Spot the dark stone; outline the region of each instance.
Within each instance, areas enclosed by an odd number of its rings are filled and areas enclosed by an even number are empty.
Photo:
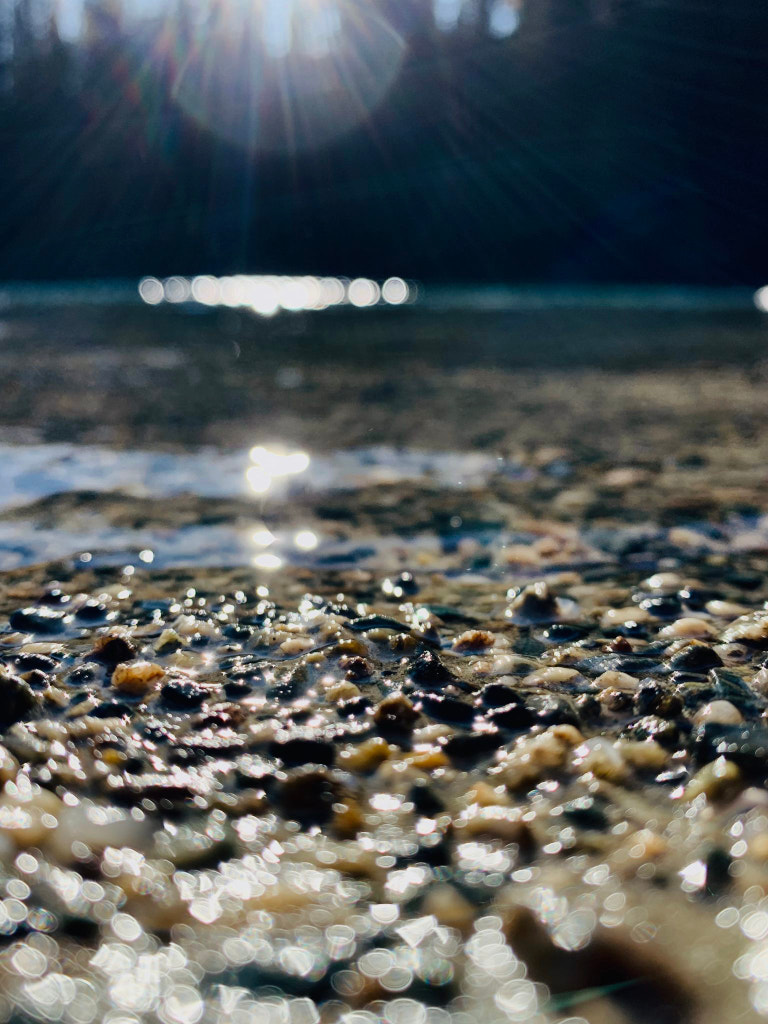
[[[648,629],[641,623],[630,621],[624,623],[608,632],[614,635],[627,638],[636,639],[643,639],[648,636]]]
[[[652,674],[664,673],[665,667],[653,659],[632,654],[611,653],[598,655],[581,660],[574,665],[578,671],[586,675],[598,676],[607,671],[618,671],[633,675]]]
[[[705,723],[694,731],[691,740],[692,749],[699,763],[705,764],[720,756],[724,756],[735,763],[748,775],[763,778],[768,772],[768,727],[763,723],[728,725],[717,723]]]
[[[409,625],[390,617],[379,615],[371,615],[351,620],[347,624],[347,628],[357,631],[365,631],[378,628],[394,630],[398,632],[409,632]]]
[[[753,689],[737,674],[724,668],[714,668],[708,674],[708,678],[713,687],[715,699],[728,700],[741,709],[755,709],[765,703]]]
[[[385,735],[406,733],[412,731],[415,723],[419,716],[419,712],[414,708],[413,704],[405,695],[397,693],[383,699],[376,708],[374,712],[374,720],[380,732]]]
[[[675,619],[679,617],[681,610],[681,601],[677,594],[668,594],[648,597],[640,601],[639,607],[657,618],[667,620]]]
[[[29,717],[40,709],[40,699],[26,682],[18,677],[9,673],[0,674],[0,727],[6,728]]]
[[[340,702],[337,707],[337,713],[340,718],[353,718],[365,715],[372,709],[372,703],[370,699],[361,695]]]
[[[51,588],[44,593],[39,600],[41,604],[56,606],[67,604],[70,600],[70,596],[66,594],[59,588]]]
[[[584,829],[595,830],[603,830],[607,828],[609,823],[602,803],[591,796],[584,796],[569,802],[563,807],[563,816],[572,823]]]
[[[309,764],[332,766],[335,760],[336,752],[335,745],[322,737],[307,733],[306,735],[286,733],[275,737],[270,744],[269,749],[271,756],[280,759],[285,766],[289,768],[297,767]]]
[[[570,643],[575,642],[582,639],[588,635],[590,631],[589,627],[572,624],[562,623],[556,623],[543,630],[542,636],[551,644]]]
[[[603,708],[598,699],[592,694],[583,694],[577,698],[575,702],[579,717],[583,722],[595,723],[599,722],[602,717]]]
[[[659,684],[652,680],[644,680],[639,687],[635,694],[634,701],[635,710],[640,715],[644,715],[655,714],[660,702],[666,693]]]
[[[136,656],[136,646],[125,637],[117,635],[101,637],[97,640],[92,651],[86,656],[88,660],[95,660],[112,667],[118,664],[133,660]]]
[[[154,772],[137,775],[127,775],[117,781],[110,784],[108,792],[115,802],[125,806],[134,806],[144,800],[150,800],[156,804],[161,811],[183,804],[198,797],[208,797],[211,787],[201,774],[175,769],[167,773]]]
[[[694,641],[670,659],[669,665],[672,669],[693,672],[706,673],[709,669],[722,666],[722,661],[718,653],[702,642]]]
[[[110,616],[109,610],[106,605],[93,599],[89,599],[74,613],[78,620],[91,623],[102,623],[107,621]]]
[[[474,720],[477,711],[473,706],[456,698],[440,694],[423,693],[414,696],[415,707],[431,718],[447,724],[470,727]]]
[[[518,703],[511,703],[505,706],[493,708],[486,715],[486,719],[493,725],[500,729],[511,732],[518,732],[526,729],[532,724],[534,717],[530,710],[525,705]]]
[[[306,687],[306,682],[301,678],[293,676],[277,682],[266,689],[266,695],[268,699],[288,703],[297,699],[302,695]]]
[[[566,698],[553,695],[548,695],[541,697],[537,696],[530,699],[528,705],[534,716],[537,723],[547,726],[565,724],[579,726],[578,716],[570,702]]]
[[[345,673],[345,678],[352,681],[366,679],[373,674],[374,668],[372,664],[367,658],[360,656],[347,656],[341,660]]]
[[[209,695],[209,690],[193,681],[184,679],[171,679],[161,687],[161,695],[165,703],[173,709],[187,710],[199,707]]]
[[[513,620],[531,623],[539,623],[552,622],[559,614],[558,604],[555,596],[545,582],[540,581],[524,587],[513,595],[509,608]]]
[[[447,756],[458,761],[469,761],[488,756],[497,750],[503,743],[502,735],[498,730],[456,734],[448,738],[443,745],[443,749]]]
[[[31,653],[29,654],[21,654],[15,659],[16,669],[20,672],[26,672],[35,670],[39,670],[45,672],[51,672],[56,666],[56,661],[47,655]]]
[[[222,630],[222,634],[229,639],[244,641],[248,640],[254,634],[254,629],[252,626],[240,623],[226,625]]]
[[[224,685],[224,691],[228,698],[235,700],[246,696],[253,691],[250,683],[242,679],[233,679],[227,681]]]
[[[420,814],[424,816],[430,817],[438,814],[445,809],[445,805],[441,798],[436,794],[433,788],[427,780],[417,780],[412,786],[408,795],[409,800],[413,802],[415,810]]]
[[[37,690],[44,690],[51,684],[51,677],[45,672],[36,669],[25,674],[25,680],[30,686]]]
[[[24,632],[30,632],[42,635],[58,635],[65,631],[65,612],[43,605],[35,607],[30,607],[14,611],[10,616],[9,622],[12,629]]]
[[[412,573],[407,571],[404,571],[391,581],[392,585],[392,593],[394,597],[398,598],[404,595],[412,596],[418,593],[419,587]]]
[[[453,676],[436,654],[431,651],[423,651],[416,659],[410,669],[409,674],[412,680],[419,685],[429,687],[439,687],[452,681]]]
[[[488,683],[481,690],[479,696],[479,701],[482,706],[489,708],[505,707],[510,704],[523,702],[523,698],[519,692],[513,688],[503,683]]]
[[[706,868],[706,889],[707,895],[714,896],[719,895],[731,883],[730,869],[733,862],[731,855],[722,847],[714,846],[706,854],[704,860]]]
[[[135,708],[122,701],[116,700],[111,701],[105,701],[100,704],[90,712],[90,716],[100,719],[116,718],[129,716]]]
[[[679,597],[688,609],[696,611],[703,610],[709,601],[722,599],[724,595],[721,591],[710,589],[691,587],[686,587],[679,591]]]
[[[68,679],[69,682],[75,685],[93,681],[97,675],[92,668],[87,666],[82,666],[75,669],[69,674]]]
[[[629,738],[641,741],[648,739],[654,739],[667,749],[671,749],[677,746],[681,737],[680,722],[669,721],[654,715],[647,715],[631,724],[624,730],[623,735]]]
[[[275,796],[282,813],[286,818],[296,820],[304,826],[321,825],[327,822],[332,815],[333,804],[338,802],[344,791],[341,780],[334,775],[320,769],[311,768],[291,772],[285,780],[278,783],[275,789]]]

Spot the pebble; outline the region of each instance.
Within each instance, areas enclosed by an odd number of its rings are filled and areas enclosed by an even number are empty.
[[[694,717],[694,722],[699,725],[708,722],[730,725],[737,725],[742,723],[744,719],[740,711],[730,702],[726,700],[715,700],[701,708]]]
[[[165,672],[162,667],[154,663],[146,661],[133,661],[119,664],[115,667],[111,680],[112,685],[118,692],[127,696],[140,697],[157,688],[165,677]]]
[[[65,631],[66,625],[64,612],[45,605],[15,610],[10,616],[9,622],[12,629],[24,632],[29,632],[41,635],[58,635]]]

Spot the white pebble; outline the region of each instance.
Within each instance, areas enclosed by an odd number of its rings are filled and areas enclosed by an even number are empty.
[[[730,702],[726,700],[716,700],[702,707],[696,714],[694,719],[697,724],[714,723],[728,725],[735,725],[739,724],[743,721],[743,717],[737,708]]]

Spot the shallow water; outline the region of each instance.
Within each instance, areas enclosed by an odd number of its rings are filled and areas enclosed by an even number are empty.
[[[643,294],[547,298],[532,292],[426,293],[416,307],[274,317],[135,306],[124,291],[12,294],[0,313],[0,641],[17,707],[3,734],[0,809],[0,1019],[185,1023],[262,1020],[282,1024],[508,1024],[649,1024],[763,1020],[768,1013],[766,877],[763,659],[768,568],[768,411],[764,397],[764,322],[744,295]],[[749,732],[724,749],[737,767],[725,777],[706,775],[715,741],[696,730],[714,693]],[[499,709],[480,695],[488,680],[510,687],[519,703]],[[135,650],[105,662],[98,646],[117,629]],[[320,773],[304,764],[300,740],[322,763]]]

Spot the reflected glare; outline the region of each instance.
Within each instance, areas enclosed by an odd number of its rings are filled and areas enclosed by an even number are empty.
[[[156,305],[164,301],[164,292],[162,284],[157,278],[151,277],[145,277],[140,282],[138,288],[139,294],[142,300],[147,304],[152,305]]]
[[[294,538],[295,546],[304,551],[309,551],[314,549],[318,546],[319,540],[316,534],[310,530],[302,530],[297,533]]]
[[[415,286],[396,276],[389,278],[381,284],[366,278],[359,278],[349,282],[342,278],[306,276],[300,277],[268,275],[230,275],[217,278],[210,275],[198,275],[191,280],[174,274],[163,282],[153,277],[144,277],[138,284],[139,297],[148,305],[157,305],[166,302],[173,304],[192,302],[208,307],[244,308],[267,318],[281,311],[288,313],[319,311],[348,304],[360,309],[374,307],[381,301],[396,306],[412,301],[416,294]]]
[[[763,312],[768,312],[768,286],[763,286],[755,292],[753,299],[757,309]]]
[[[409,297],[409,290],[405,281],[398,277],[393,277],[386,280],[383,285],[381,291],[382,297],[386,303],[393,305],[399,305],[405,303]]]
[[[252,537],[254,543],[263,547],[269,547],[275,540],[275,536],[270,530],[265,527],[255,531]]]
[[[281,558],[276,555],[268,553],[263,553],[254,557],[253,561],[253,565],[258,568],[273,570],[280,568],[283,563]]]
[[[381,292],[376,282],[365,278],[358,278],[351,282],[348,289],[348,298],[350,303],[354,306],[360,308],[375,305],[379,300]]]
[[[250,459],[255,464],[246,469],[246,476],[249,487],[255,494],[266,494],[270,489],[274,479],[301,474],[307,470],[310,464],[310,457],[304,452],[281,453],[262,446],[254,446],[250,452]]]

